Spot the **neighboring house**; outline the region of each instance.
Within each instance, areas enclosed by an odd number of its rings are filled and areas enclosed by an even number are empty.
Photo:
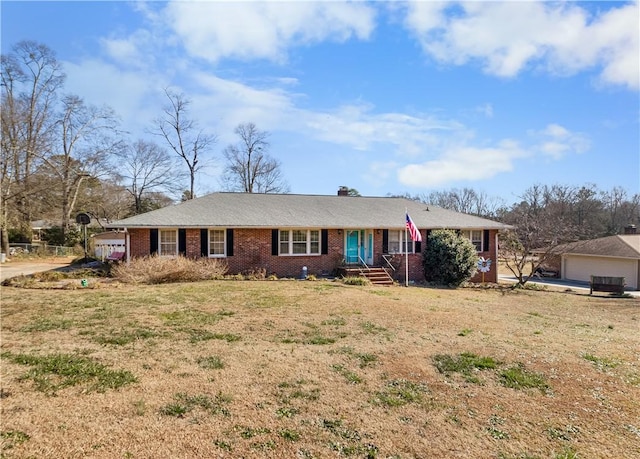
[[[95,257],[102,260],[107,258],[114,253],[121,252],[125,252],[125,233],[118,231],[106,231],[108,232],[99,233],[92,236]]]
[[[590,281],[590,275],[599,276],[624,277],[626,281],[626,289],[638,290],[640,285],[640,234],[623,234],[568,244],[562,248],[561,263],[561,278],[569,280]]]
[[[32,244],[38,244],[42,243],[42,238],[45,232],[55,226],[57,224],[47,220],[38,220],[31,222],[32,236]]]
[[[230,274],[260,269],[280,277],[299,277],[306,266],[308,274],[332,275],[344,266],[385,267],[395,280],[405,281],[405,263],[408,258],[409,280],[424,281],[421,252],[429,231],[433,229],[456,229],[470,239],[477,249],[478,255],[490,259],[494,262],[485,277],[486,282],[497,282],[497,253],[498,231],[510,226],[486,219],[440,208],[404,198],[346,196],[344,186],[335,196],[280,194],[216,193],[111,223],[109,227],[124,229],[126,236],[126,259],[148,255],[222,258],[227,262]],[[405,212],[409,213],[422,235],[423,243],[406,240]]]

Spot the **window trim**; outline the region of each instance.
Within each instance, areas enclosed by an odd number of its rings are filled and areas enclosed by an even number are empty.
[[[402,230],[389,229],[388,231],[387,248],[388,254],[399,255],[411,254],[415,254],[416,245],[416,241],[413,241],[410,236],[404,229]],[[400,251],[391,251],[391,244],[399,243]],[[399,241],[392,240],[392,234],[399,234]],[[407,247],[407,243],[409,243],[411,248],[409,252],[406,252],[405,249]]]
[[[280,228],[278,231],[278,256],[289,256],[293,257],[300,256],[322,256],[322,232],[320,228],[307,228],[309,229],[292,228],[288,229],[284,228]],[[294,232],[302,232],[306,233],[306,251],[303,253],[294,253],[293,248],[295,244],[301,245],[301,241],[294,241]],[[317,243],[317,252],[311,252],[311,246]],[[288,252],[282,252],[283,244],[287,245]],[[312,240],[312,232],[315,232],[317,236],[316,240]],[[287,234],[286,240],[282,240],[281,234]]]
[[[163,257],[170,258],[174,258],[178,256],[179,252],[179,240],[178,229],[172,228],[158,228],[158,256]],[[163,247],[168,245],[168,243],[162,243],[162,233],[174,232],[175,238],[175,243],[173,253],[163,253]]]
[[[461,231],[461,235],[470,241],[476,250],[477,254],[485,251],[484,242],[484,235],[482,229],[466,229]],[[480,244],[477,246],[475,241],[474,243],[473,234],[475,232],[479,233],[479,239],[476,241]]]
[[[207,258],[227,258],[227,232],[226,228],[207,228]],[[217,231],[222,232],[223,238],[222,244],[223,244],[223,254],[211,254],[211,236],[213,231]]]

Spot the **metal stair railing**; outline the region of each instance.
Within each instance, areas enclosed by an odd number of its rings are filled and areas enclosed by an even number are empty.
[[[382,266],[382,267],[390,278],[393,278],[392,274],[389,273],[388,269],[390,268],[393,273],[394,271],[395,273],[396,269],[391,262],[392,257],[393,256],[384,254],[383,253],[382,258],[384,260],[388,267]]]
[[[359,269],[361,274],[364,274],[364,271],[365,269],[368,273],[371,269],[362,258],[359,254],[358,256],[359,264]]]

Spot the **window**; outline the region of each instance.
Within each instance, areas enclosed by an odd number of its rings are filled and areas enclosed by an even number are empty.
[[[388,249],[389,253],[415,253],[414,242],[408,237],[405,238],[405,230],[389,230],[388,235]]]
[[[215,230],[211,229],[213,230],[209,230],[209,257],[221,257],[225,256],[225,252],[226,244],[225,237],[226,231],[217,229]]]
[[[280,248],[279,253],[282,254],[286,254],[290,253],[289,243],[290,237],[290,232],[288,231],[281,231],[279,232],[280,242]]]
[[[279,230],[279,255],[317,255],[321,253],[320,240],[320,230]]]
[[[477,252],[483,252],[483,234],[482,230],[466,230],[461,232],[462,236],[469,239],[475,247]]]
[[[173,229],[161,229],[159,232],[159,237],[160,241],[159,246],[159,256],[176,256],[177,252],[177,231]]]
[[[307,254],[307,231],[293,230],[292,233],[292,254]]]

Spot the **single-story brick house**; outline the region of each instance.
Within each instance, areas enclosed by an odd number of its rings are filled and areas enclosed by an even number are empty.
[[[407,258],[409,280],[424,281],[421,250],[431,229],[455,229],[470,239],[477,249],[478,255],[494,261],[489,272],[485,273],[485,282],[496,282],[498,231],[509,226],[494,221],[440,208],[404,198],[384,197],[352,197],[343,186],[336,196],[281,194],[260,194],[219,192],[114,222],[108,226],[124,230],[126,237],[126,259],[149,255],[224,258],[231,274],[260,269],[280,277],[299,277],[306,266],[308,274],[331,275],[343,266],[385,267],[395,280],[404,281]],[[405,236],[405,211],[409,214],[422,235],[423,242],[414,242]]]

